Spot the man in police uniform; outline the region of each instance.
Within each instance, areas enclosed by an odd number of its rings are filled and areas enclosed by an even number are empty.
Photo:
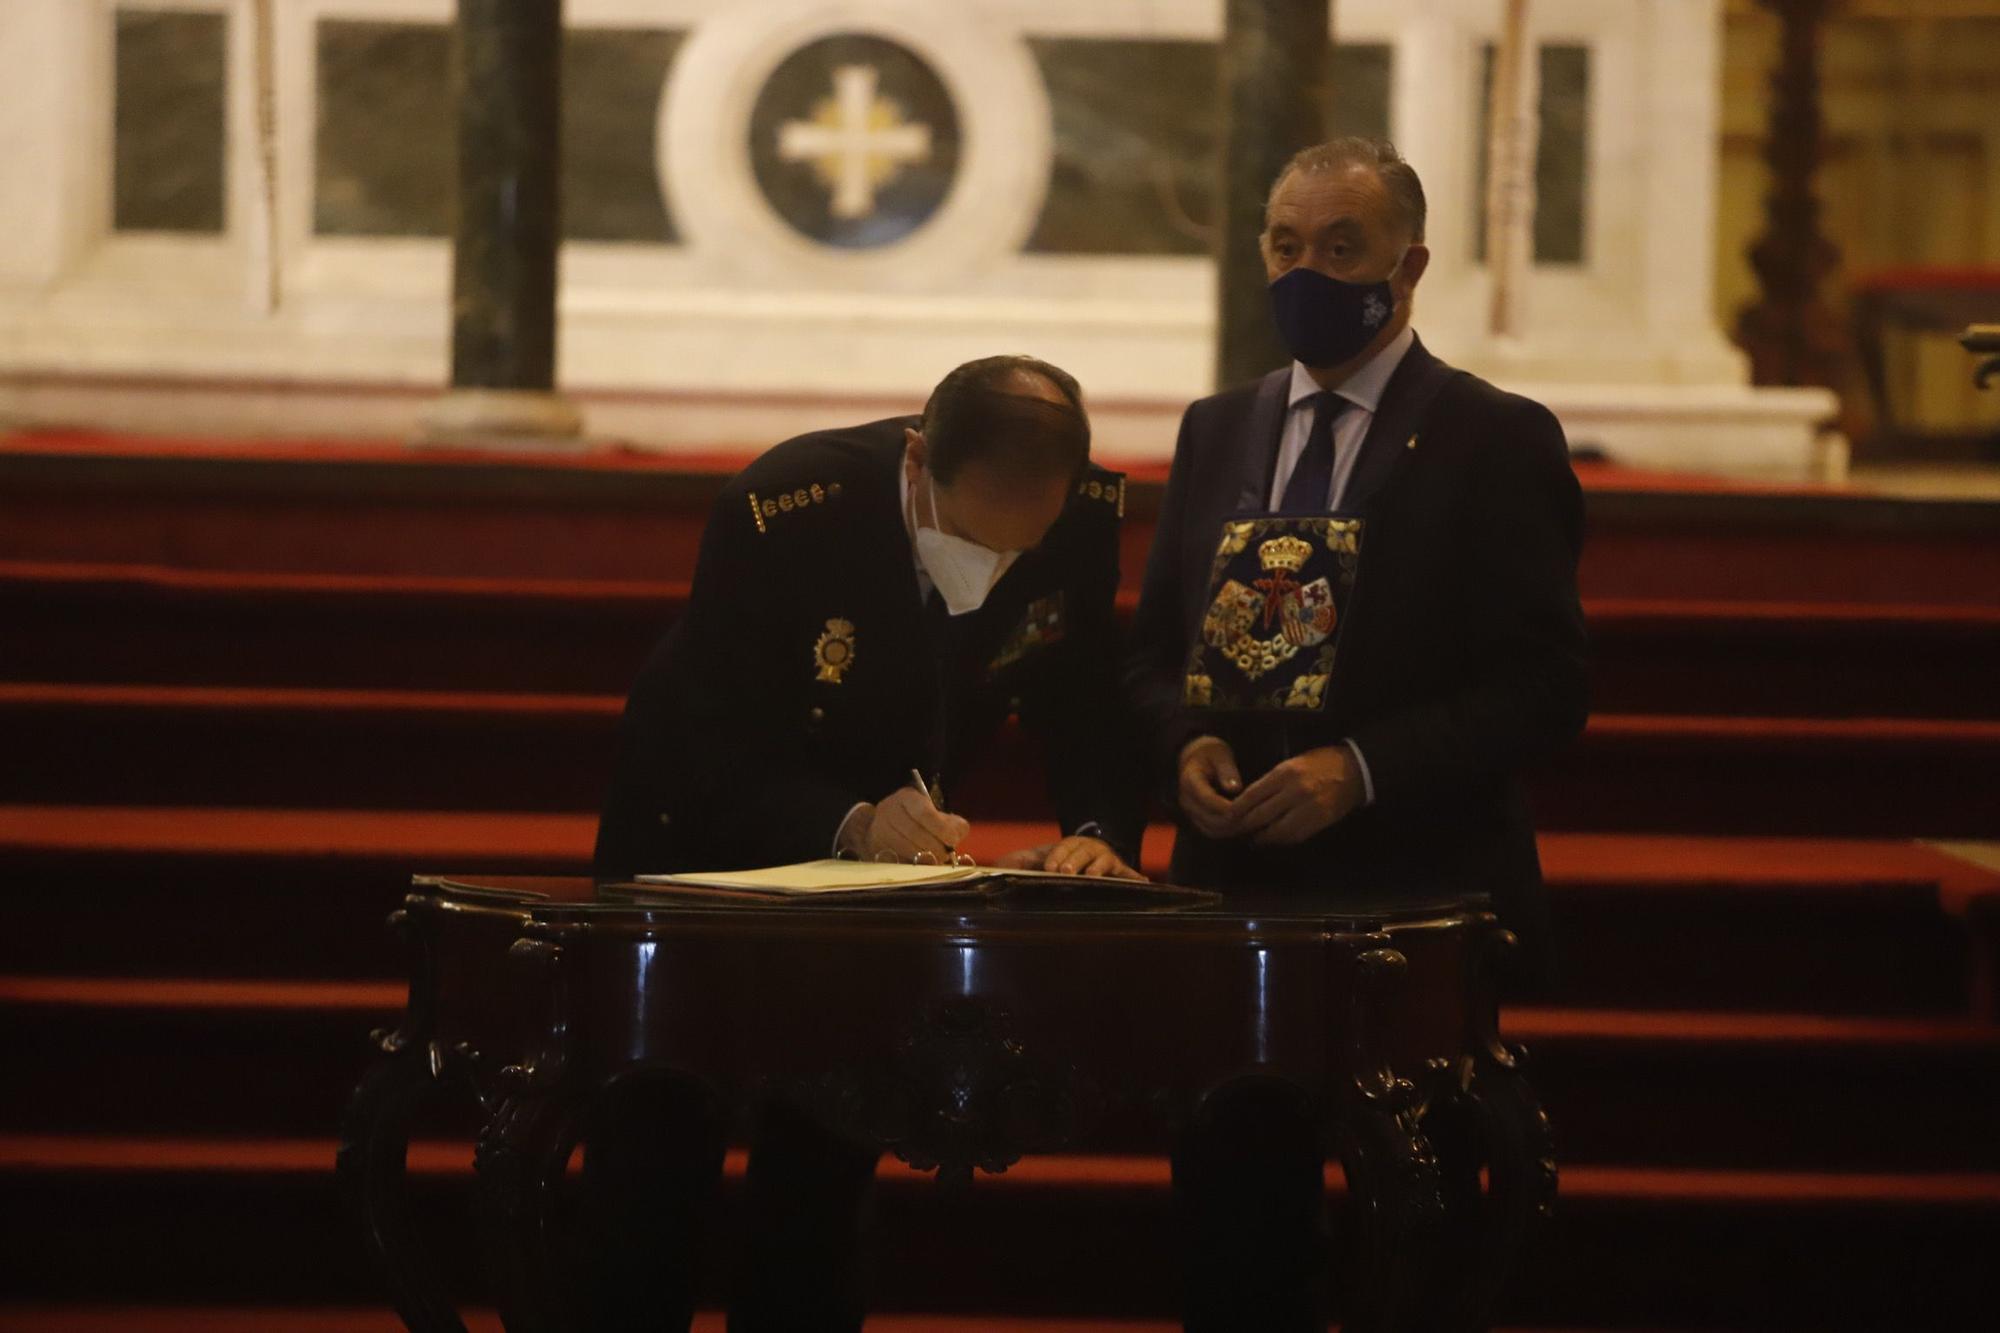
[[[771,449],[725,487],[705,532],[688,608],[644,667],[628,702],[616,775],[601,820],[594,868],[599,876],[758,866],[837,856],[947,859],[971,831],[965,818],[940,809],[1010,711],[1042,736],[1061,838],[1049,847],[1013,851],[1004,863],[1080,873],[1129,875],[1141,829],[1119,729],[1113,617],[1124,478],[1088,463],[1088,422],[1073,378],[1028,357],[993,357],[959,366],[936,387],[922,415],[802,436]]]
[[[1001,864],[1090,875],[1131,876],[1142,823],[1118,689],[1114,610],[1124,479],[1088,463],[1088,422],[1073,378],[1031,357],[993,357],[959,366],[936,387],[921,415],[802,436],[771,449],[725,487],[705,531],[688,608],[645,665],[628,701],[617,770],[601,821],[594,867],[598,877],[777,864],[841,855],[946,861],[972,831],[944,802],[1010,712],[1042,735],[1060,838],[1007,854]],[[721,1167],[722,1134],[696,1091],[669,1081],[631,1082],[603,1100],[587,1135],[585,1182],[592,1329],[685,1328],[692,1309],[692,1258],[702,1227],[699,1200]],[[751,1232],[731,1314],[731,1330],[860,1328],[865,1300],[857,1273],[863,1205],[878,1157],[778,1103],[765,1111],[747,1176]]]

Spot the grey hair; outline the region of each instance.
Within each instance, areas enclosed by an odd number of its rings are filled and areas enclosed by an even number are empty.
[[[1388,140],[1346,135],[1301,150],[1288,161],[1274,182],[1267,200],[1266,215],[1268,221],[1270,205],[1287,179],[1297,172],[1311,174],[1363,165],[1374,171],[1383,184],[1399,216],[1415,244],[1424,242],[1428,205],[1417,172]]]

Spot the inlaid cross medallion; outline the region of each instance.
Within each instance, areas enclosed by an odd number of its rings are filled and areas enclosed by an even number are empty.
[[[865,218],[875,211],[877,192],[907,165],[925,161],[931,154],[931,128],[907,121],[899,104],[879,95],[880,74],[872,65],[853,64],[836,67],[833,76],[833,95],[815,105],[811,119],[787,121],[780,127],[778,154],[783,160],[808,162],[831,193],[831,215],[845,219]]]

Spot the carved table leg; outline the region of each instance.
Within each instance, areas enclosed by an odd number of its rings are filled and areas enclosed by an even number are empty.
[[[1519,1067],[1523,1054],[1498,1036],[1496,989],[1498,967],[1517,945],[1511,932],[1497,930],[1475,951],[1468,1056],[1455,1065],[1438,1061],[1423,1123],[1441,1158],[1447,1216],[1440,1237],[1440,1268],[1451,1279],[1428,1288],[1419,1327],[1441,1333],[1470,1333],[1487,1328],[1507,1284],[1529,1244],[1551,1215],[1558,1186],[1549,1121]],[[1481,1168],[1486,1170],[1486,1188],[1481,1191]]]
[[[1420,1123],[1418,1094],[1410,1081],[1397,1077],[1375,1046],[1376,1014],[1407,972],[1407,959],[1394,949],[1379,948],[1360,956],[1352,1022],[1356,1079],[1340,1113],[1339,1142],[1356,1225],[1348,1262],[1346,1333],[1370,1333],[1411,1328],[1410,1313],[1427,1278],[1442,1208],[1437,1161]]]
[[[533,1070],[511,1069],[513,1087],[479,1138],[475,1161],[483,1228],[502,1321],[509,1333],[555,1333],[575,1326],[564,1299],[556,1234],[559,1196],[576,1139],[574,1102],[569,1097],[538,1091]]]
[[[535,987],[548,996],[547,1023],[531,1044],[533,1055],[500,1071],[498,1107],[480,1133],[475,1155],[478,1205],[502,1322],[509,1333],[556,1333],[576,1326],[564,1296],[556,1234],[559,1204],[568,1160],[577,1140],[580,1103],[569,1074],[567,1040],[570,1035],[564,951],[560,944],[544,939],[521,939],[510,949],[510,962],[535,976]]]
[[[404,910],[390,917],[390,924],[414,946],[410,999],[403,1022],[394,1032],[373,1034],[381,1056],[355,1089],[345,1112],[335,1171],[342,1192],[362,1220],[367,1245],[388,1282],[394,1307],[407,1328],[417,1333],[464,1333],[464,1326],[434,1274],[408,1215],[405,1167],[411,1115],[449,1081],[446,1062],[435,1041],[432,1015],[433,977],[428,948]]]

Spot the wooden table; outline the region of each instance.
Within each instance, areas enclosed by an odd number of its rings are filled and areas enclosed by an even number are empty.
[[[567,1329],[552,1256],[555,1204],[585,1105],[611,1079],[647,1065],[695,1077],[734,1112],[777,1090],[832,1126],[944,1177],[1003,1171],[1024,1154],[1092,1148],[1104,1123],[1149,1125],[1151,1150],[1164,1151],[1216,1088],[1245,1077],[1280,1078],[1307,1096],[1349,1181],[1363,1283],[1348,1295],[1347,1329],[1481,1328],[1522,1246],[1553,1204],[1556,1182],[1546,1119],[1496,1028],[1496,976],[1514,941],[1480,901],[1372,901],[1365,895],[1124,895],[1019,884],[989,894],[748,903],[693,896],[657,899],[582,879],[420,878],[392,922],[412,947],[409,1008],[350,1101],[338,1169],[410,1329],[463,1327],[428,1269],[404,1207],[403,1163],[412,1113],[444,1090],[476,1097],[485,1119],[474,1158],[503,1319],[510,1331]]]

